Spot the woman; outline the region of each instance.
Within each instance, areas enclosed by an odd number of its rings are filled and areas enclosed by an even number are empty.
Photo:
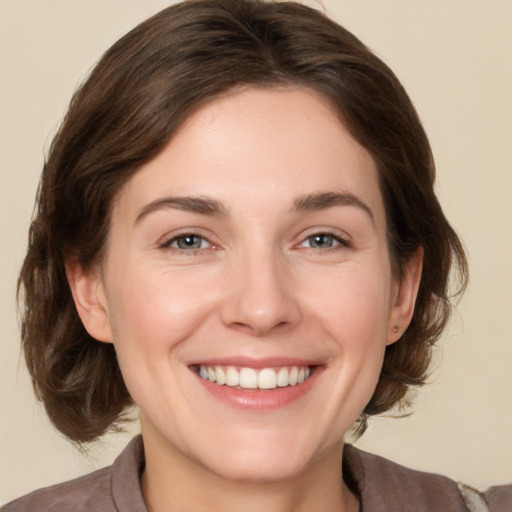
[[[424,383],[432,346],[449,318],[448,279],[451,267],[459,268],[461,292],[466,282],[466,261],[459,241],[443,215],[433,191],[434,167],[428,142],[410,101],[393,73],[351,34],[315,11],[298,4],[227,1],[189,1],[162,11],[118,41],[104,56],[74,98],[45,164],[29,249],[19,280],[25,295],[23,346],[35,388],[55,426],[72,441],[88,442],[117,427],[131,404],[140,408],[142,438],[135,439],[110,469],[21,498],[3,510],[223,510],[234,505],[240,510],[470,510],[471,502],[484,507],[486,498],[441,476],[417,473],[343,445],[343,436],[353,426],[362,434],[369,418],[407,400],[408,387]]]

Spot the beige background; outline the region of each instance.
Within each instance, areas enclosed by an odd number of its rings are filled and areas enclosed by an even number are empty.
[[[373,0],[325,0],[327,11],[375,50],[399,75],[414,101],[431,139],[439,169],[438,190],[447,213],[469,250],[472,275],[471,286],[443,342],[432,384],[420,393],[413,416],[400,420],[378,419],[358,445],[414,467],[439,472],[481,487],[512,480],[512,341],[512,271],[512,198],[512,0]],[[102,52],[130,27],[170,3],[157,0],[0,0],[1,83],[0,268],[1,361],[0,380],[0,503],[39,486],[67,479],[111,462],[131,434],[107,440],[84,458],[52,429],[34,399],[23,362],[19,360],[19,338],[14,301],[16,276],[23,256],[36,186],[44,154],[73,90]]]

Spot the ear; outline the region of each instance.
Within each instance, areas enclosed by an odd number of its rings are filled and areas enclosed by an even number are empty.
[[[109,316],[108,306],[100,271],[99,269],[89,271],[85,271],[76,259],[66,261],[66,274],[71,290],[73,298],[77,311],[86,330],[94,338],[103,342],[112,342],[113,339]]]
[[[423,249],[421,246],[406,263],[402,271],[402,276],[400,281],[396,283],[394,290],[393,305],[390,312],[386,345],[389,345],[395,342],[400,338],[407,328],[412,318],[422,273],[423,257]]]

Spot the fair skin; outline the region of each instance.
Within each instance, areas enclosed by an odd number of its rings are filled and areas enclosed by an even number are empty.
[[[135,174],[121,191],[114,206],[106,255],[97,272],[83,272],[77,264],[68,263],[68,275],[79,314],[90,334],[101,341],[114,343],[125,382],[139,409],[147,463],[142,483],[146,502],[151,512],[179,510],[212,511],[358,511],[357,498],[342,484],[341,462],[343,437],[371,397],[377,383],[386,345],[397,341],[411,319],[421,271],[421,253],[407,264],[400,282],[393,275],[387,246],[385,212],[374,159],[348,132],[325,100],[305,88],[259,89],[246,87],[206,104],[190,116],[163,151]],[[286,381],[275,384],[280,373]]]

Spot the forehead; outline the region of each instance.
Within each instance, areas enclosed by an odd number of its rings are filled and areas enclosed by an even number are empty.
[[[353,137],[342,123],[336,111],[326,99],[310,89],[293,87],[273,89],[249,87],[228,94],[205,104],[188,117],[161,153],[133,176],[118,198],[139,209],[163,194],[217,197],[229,208],[236,205],[241,196],[245,205],[288,206],[296,197],[313,192],[338,191],[356,193],[378,213],[383,208],[375,163],[366,149]]]

